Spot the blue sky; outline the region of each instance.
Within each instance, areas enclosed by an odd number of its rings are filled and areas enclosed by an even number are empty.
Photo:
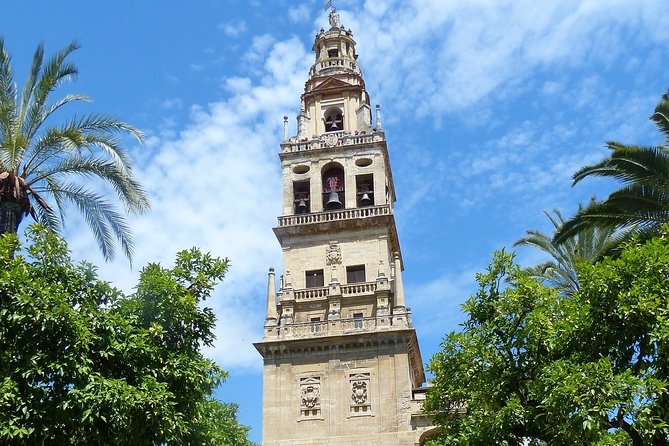
[[[604,196],[614,184],[590,179],[572,188],[570,176],[578,167],[605,157],[604,141],[659,145],[661,138],[647,119],[669,83],[666,66],[669,56],[669,16],[662,0],[503,0],[390,0],[384,1],[336,0],[344,27],[352,28],[371,100],[381,105],[398,197],[396,216],[405,265],[404,283],[426,363],[446,332],[459,328],[461,303],[475,290],[474,274],[486,267],[494,250],[509,246],[529,228],[551,230],[543,211],[558,208],[567,216],[592,195]],[[152,213],[131,220],[136,240],[136,266],[155,260],[169,265],[176,251],[195,245],[232,261],[231,272],[210,303],[218,314],[218,345],[207,353],[232,374],[218,396],[239,403],[241,420],[253,427],[251,438],[261,440],[261,359],[250,343],[262,337],[266,272],[269,266],[281,267],[280,249],[271,230],[280,212],[280,175],[278,155],[283,116],[288,114],[293,135],[300,96],[313,56],[310,49],[317,29],[328,26],[322,0],[201,0],[197,2],[133,0],[91,1],[4,1],[1,33],[12,54],[18,81],[22,82],[36,45],[43,41],[51,54],[76,38],[84,47],[73,56],[80,69],[80,79],[62,89],[88,94],[95,100],[82,110],[109,112],[141,128],[149,137],[144,147],[130,146],[137,173],[152,198]],[[122,259],[105,265],[86,226],[71,212],[66,234],[75,259],[88,259],[100,265],[100,274],[120,287],[130,290],[139,272]],[[541,254],[524,248],[517,256],[526,265],[542,260]]]

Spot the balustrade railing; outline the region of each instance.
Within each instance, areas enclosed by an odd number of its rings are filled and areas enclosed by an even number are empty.
[[[387,330],[393,328],[397,324],[397,328],[403,328],[412,327],[411,316],[411,310],[407,308],[403,318],[396,320],[393,315],[388,315],[376,317],[333,318],[328,320],[314,320],[306,322],[300,322],[286,323],[285,321],[275,328],[274,336],[281,338],[300,338],[347,334],[358,332],[368,332],[375,331],[380,328]]]
[[[370,294],[375,292],[377,288],[376,282],[362,282],[364,283],[359,283],[343,285],[341,287],[342,295],[344,296],[364,294]]]
[[[303,214],[282,216],[278,217],[278,225],[281,227],[326,222],[352,219],[388,215],[392,213],[389,205],[379,205],[377,206],[371,206],[314,213]]]
[[[377,286],[377,282],[360,282],[362,283],[344,284],[340,286],[342,296],[366,295],[375,293]],[[327,298],[329,295],[329,287],[318,287],[316,288],[311,288],[294,290],[294,297],[296,301],[306,301]]]
[[[299,290],[294,291],[295,300],[299,301],[310,300],[325,298],[328,296],[328,287],[320,287],[316,288],[310,288]]]
[[[384,136],[382,132],[351,134],[345,131],[326,133],[315,139],[299,141],[291,140],[285,142],[281,144],[281,149],[283,153],[297,152],[343,146],[366,144],[384,140]]]
[[[350,59],[346,58],[329,58],[320,62],[316,62],[312,67],[310,71],[310,76],[314,76],[318,72],[332,68],[343,68],[352,70],[355,74],[361,74],[358,64]]]
[[[366,317],[364,318],[350,318],[325,321],[314,321],[295,323],[280,327],[280,332],[281,336],[296,337],[307,337],[332,334],[346,333],[360,331],[372,331],[376,328],[377,322],[377,317]]]

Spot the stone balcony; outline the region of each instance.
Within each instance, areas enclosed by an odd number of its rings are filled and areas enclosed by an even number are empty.
[[[385,205],[370,206],[358,208],[342,209],[341,210],[282,216],[278,217],[278,226],[281,227],[331,222],[381,216],[387,216],[393,214],[390,205]]]
[[[273,328],[273,337],[269,332],[271,338],[276,337],[282,339],[289,339],[312,338],[330,336],[336,336],[369,332],[385,331],[395,329],[406,329],[412,327],[411,318],[411,310],[407,308],[402,320],[396,323],[392,316],[382,316],[358,318],[345,318],[320,321],[300,322],[283,324]]]
[[[311,66],[309,77],[329,75],[342,72],[352,72],[358,75],[362,75],[359,65],[354,61],[349,58],[341,57],[334,57],[318,62]]]
[[[293,291],[293,297],[296,302],[307,302],[319,300],[326,300],[330,293],[330,286],[326,287],[319,287],[297,290]],[[363,282],[359,283],[340,285],[341,295],[343,297],[347,297],[359,295],[370,295],[375,293],[377,289],[377,282]]]
[[[294,137],[286,141],[281,144],[281,154],[331,148],[336,147],[362,145],[385,141],[385,134],[381,131],[374,131],[371,133],[354,133],[343,131],[338,132],[331,132],[323,134],[310,140],[309,139],[299,140]]]

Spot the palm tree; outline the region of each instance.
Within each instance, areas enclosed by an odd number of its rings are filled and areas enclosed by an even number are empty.
[[[669,150],[666,146],[648,147],[626,145],[615,142],[608,142],[607,147],[612,150],[611,155],[598,163],[584,167],[574,174],[574,184],[589,176],[601,176],[610,177],[622,182],[624,187],[612,193],[604,201],[590,204],[587,208],[582,209],[562,226],[555,236],[555,241],[559,243],[586,229],[595,226],[601,228],[618,228],[634,226],[641,237],[646,238],[657,232],[664,223],[669,222]],[[665,143],[669,142],[669,92],[666,92],[650,118],[664,135]]]
[[[101,180],[112,187],[128,213],[142,213],[150,207],[147,195],[133,176],[129,159],[117,136],[124,134],[134,136],[140,143],[144,137],[139,131],[127,124],[102,114],[86,114],[80,117],[75,116],[56,127],[50,124],[54,114],[68,104],[90,99],[80,94],[70,94],[52,101],[50,97],[53,91],[63,83],[75,79],[78,73],[77,67],[66,58],[80,46],[74,41],[51,58],[45,61],[43,44],[37,47],[28,76],[20,95],[14,80],[9,54],[0,36],[0,234],[15,232],[27,214],[56,232],[62,231],[67,204],[73,204],[83,215],[95,236],[102,253],[108,261],[114,257],[116,239],[129,260],[132,253],[132,238],[123,213],[94,188],[90,180]]]
[[[601,228],[590,226],[559,243],[555,242],[552,236],[537,230],[526,230],[526,236],[516,241],[513,246],[531,246],[539,249],[549,254],[552,260],[524,269],[532,277],[546,283],[555,288],[562,294],[569,296],[579,289],[579,285],[577,273],[577,264],[584,262],[593,263],[615,252],[622,242],[630,238],[633,228],[618,231],[614,228]],[[553,209],[554,215],[544,212],[551,222],[557,232],[561,229],[565,221],[559,210]],[[590,202],[590,206],[595,203],[594,197]],[[584,207],[579,205],[579,213]]]

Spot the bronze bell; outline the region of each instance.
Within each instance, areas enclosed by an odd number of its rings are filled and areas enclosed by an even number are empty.
[[[365,206],[371,205],[372,203],[372,201],[368,193],[366,192],[361,196],[360,201],[360,205]]]
[[[339,209],[343,206],[339,199],[339,195],[337,192],[333,191],[331,192],[330,193],[329,198],[325,206],[327,210],[334,210]]]
[[[302,214],[307,212],[307,207],[306,203],[304,199],[300,199],[300,200],[298,203],[296,208],[297,214]]]

